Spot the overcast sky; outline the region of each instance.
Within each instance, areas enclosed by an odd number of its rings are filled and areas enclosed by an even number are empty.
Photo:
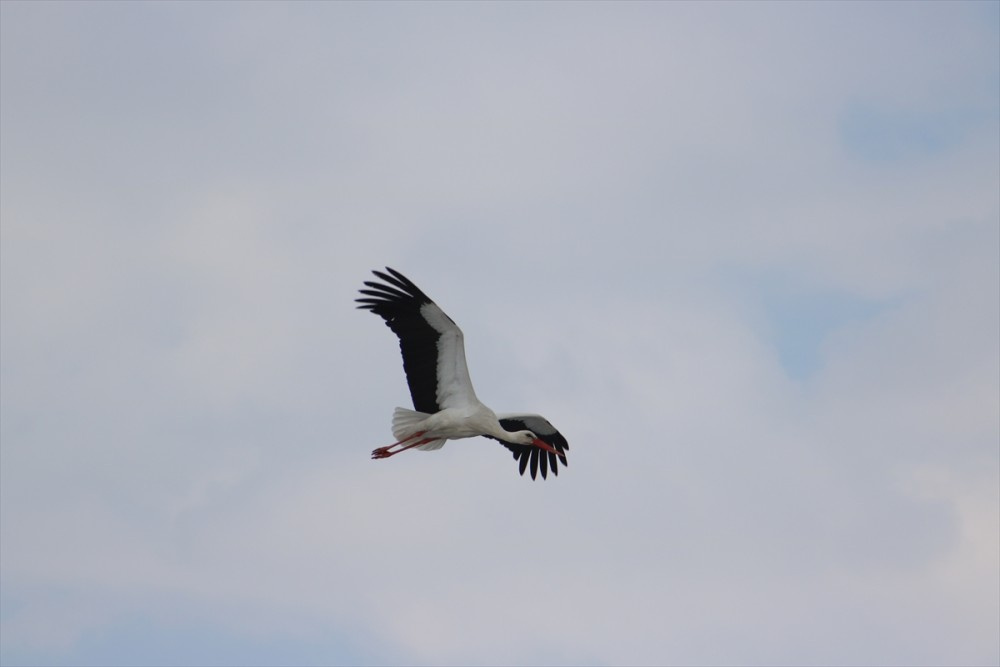
[[[636,664],[998,664],[1000,654],[1000,3],[110,3],[0,3],[0,254],[0,661],[5,665]],[[478,396],[497,410],[544,413],[570,440],[569,468],[544,482],[518,476],[516,462],[495,442],[477,438],[374,462],[370,450],[389,443],[392,408],[410,404],[394,336],[351,301],[371,269],[389,265],[407,274],[463,327]]]

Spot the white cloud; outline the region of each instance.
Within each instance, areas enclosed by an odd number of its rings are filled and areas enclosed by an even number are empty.
[[[247,11],[180,5],[35,5],[3,3],[2,393],[1,648],[5,662],[155,662],[163,644],[188,644],[190,662],[241,660],[251,645],[314,663],[989,663],[997,661],[998,309],[995,58],[997,36],[973,5],[256,5]],[[394,337],[350,302],[368,270],[388,264],[406,272],[462,324],[479,395],[498,408],[544,412],[571,440],[570,467],[545,483],[519,478],[508,452],[481,440],[451,443],[442,451],[371,463],[366,452],[388,441],[391,408],[407,400]],[[885,305],[867,317],[836,322],[815,345],[820,364],[808,377],[788,377],[772,328],[796,323],[768,321],[766,280],[782,280],[797,295],[836,293]],[[954,132],[940,150],[866,162],[842,123],[856,109],[875,109],[881,118],[941,119]],[[110,649],[124,635],[139,637],[126,654]]]

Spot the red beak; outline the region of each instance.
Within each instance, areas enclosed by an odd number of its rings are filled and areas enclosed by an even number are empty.
[[[535,438],[532,443],[534,445],[544,450],[548,451],[557,455],[561,456],[560,452],[541,439]]]

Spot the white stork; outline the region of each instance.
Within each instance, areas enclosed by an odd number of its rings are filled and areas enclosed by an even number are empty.
[[[396,443],[373,450],[372,459],[383,459],[408,449],[435,450],[443,446],[446,440],[483,436],[495,439],[512,451],[523,475],[530,462],[532,479],[540,469],[543,480],[550,468],[554,475],[558,474],[557,460],[566,466],[567,441],[544,417],[532,414],[496,414],[476,398],[467,368],[462,331],[438,306],[407,278],[387,266],[386,273],[372,271],[383,282],[365,281],[366,289],[359,290],[365,297],[356,299],[360,308],[370,310],[384,319],[387,325],[399,338],[405,372],[415,410],[397,407],[393,413],[392,428]]]

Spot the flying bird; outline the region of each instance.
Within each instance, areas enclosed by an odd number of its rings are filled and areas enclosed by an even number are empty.
[[[549,470],[558,476],[558,462],[567,467],[566,451],[569,447],[566,438],[544,418],[534,414],[496,414],[476,397],[467,368],[462,331],[449,316],[413,283],[399,272],[386,266],[386,272],[372,271],[383,282],[365,281],[366,289],[360,289],[359,308],[369,310],[384,319],[387,326],[397,335],[414,410],[396,407],[392,420],[392,430],[397,442],[372,451],[372,459],[384,459],[409,449],[434,450],[441,448],[447,440],[483,436],[496,439],[512,452],[522,476],[529,466],[533,480],[539,470],[544,480]]]

